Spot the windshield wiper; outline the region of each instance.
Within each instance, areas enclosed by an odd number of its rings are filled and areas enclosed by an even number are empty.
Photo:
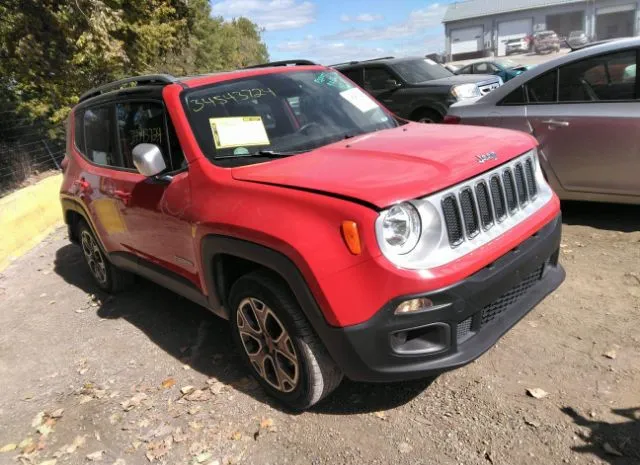
[[[295,155],[309,151],[307,150],[292,151],[282,152],[270,150],[260,150],[249,155],[249,156],[258,157],[281,158]]]

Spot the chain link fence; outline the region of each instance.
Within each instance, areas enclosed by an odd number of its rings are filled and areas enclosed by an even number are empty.
[[[52,170],[60,170],[60,165],[65,153],[65,142],[61,139],[56,139],[48,137],[48,127],[43,123],[33,122],[21,115],[16,110],[0,110],[0,196],[23,185],[27,180],[44,172]]]

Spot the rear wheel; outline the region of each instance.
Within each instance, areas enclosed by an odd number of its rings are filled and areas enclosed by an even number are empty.
[[[433,110],[427,109],[421,109],[414,112],[411,119],[414,121],[426,124],[433,124],[442,122],[443,118],[439,113]]]
[[[99,287],[103,290],[110,293],[116,293],[124,290],[131,285],[134,279],[134,275],[128,272],[119,269],[109,262],[99,244],[93,232],[85,222],[81,221],[78,225],[78,236],[85,261],[94,280]]]
[[[343,375],[309,324],[295,299],[285,284],[270,274],[259,270],[239,279],[232,287],[230,294],[231,319],[233,338],[251,372],[268,394],[276,398],[291,408],[298,410],[309,408],[333,391],[340,384]]]

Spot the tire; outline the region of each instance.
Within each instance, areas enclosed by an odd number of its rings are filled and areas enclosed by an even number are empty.
[[[434,110],[426,109],[422,109],[414,112],[411,119],[416,122],[427,124],[436,124],[442,122],[443,118],[439,113]]]
[[[82,250],[83,256],[92,277],[100,289],[109,293],[117,293],[125,290],[133,284],[135,278],[133,274],[118,268],[110,263],[90,227],[83,220],[78,223],[77,237]]]
[[[241,277],[231,288],[229,299],[231,313],[230,317],[233,339],[244,361],[253,375],[268,394],[294,410],[304,410],[314,405],[337,388],[343,377],[342,372],[332,359],[308,322],[295,298],[281,280],[264,271],[256,271]]]

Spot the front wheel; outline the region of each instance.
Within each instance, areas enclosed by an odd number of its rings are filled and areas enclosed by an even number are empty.
[[[233,338],[251,372],[267,393],[296,410],[309,408],[331,393],[340,383],[343,375],[309,324],[295,299],[285,284],[268,273],[258,270],[239,279],[232,287],[230,294],[231,321]]]
[[[427,124],[433,124],[442,122],[443,118],[440,114],[435,111],[427,109],[422,109],[424,110],[419,110],[414,113],[411,119],[417,122]]]

